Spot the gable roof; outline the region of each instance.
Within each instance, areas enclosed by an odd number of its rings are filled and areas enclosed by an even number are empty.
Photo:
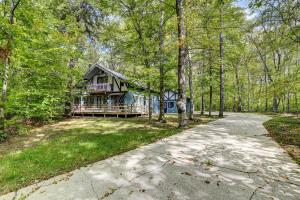
[[[92,67],[91,67],[89,71],[84,75],[84,79],[87,80],[89,80],[94,74],[98,72],[98,70],[101,70],[110,75],[114,77],[116,77],[122,80],[127,81],[129,80],[126,76],[122,74],[108,68],[104,67],[103,66],[99,64],[96,64]]]

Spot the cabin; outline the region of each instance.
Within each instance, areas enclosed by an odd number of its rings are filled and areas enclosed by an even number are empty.
[[[167,90],[164,95],[164,112],[167,113],[176,113],[178,112],[176,104],[178,97],[178,93],[174,91],[170,90]],[[190,110],[190,98],[186,98],[186,111],[189,112]]]
[[[131,82],[127,77],[122,74],[96,63],[95,65],[90,67],[88,71],[84,76],[84,81],[81,87],[79,87],[79,92],[73,104],[72,112],[74,116],[100,116],[107,117],[105,116],[128,117],[135,117],[149,114],[148,113],[148,96],[145,92],[146,90],[138,83]],[[176,103],[178,96],[176,92],[172,91],[165,91],[165,103],[164,107],[165,113],[176,113],[177,111]],[[152,91],[152,103],[153,113],[159,113],[159,96],[157,92]]]

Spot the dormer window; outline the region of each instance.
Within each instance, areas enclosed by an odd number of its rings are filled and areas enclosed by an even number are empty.
[[[122,81],[120,84],[121,87],[124,87],[125,85],[124,81],[123,83]]]

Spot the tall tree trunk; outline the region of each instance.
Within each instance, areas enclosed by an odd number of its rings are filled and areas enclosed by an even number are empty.
[[[274,96],[273,99],[273,112],[277,113],[278,112],[279,102],[280,104],[280,99],[276,96]]]
[[[265,88],[265,107],[264,111],[267,112],[268,110],[268,85],[267,72],[265,68],[264,72],[265,72],[264,76]]]
[[[189,83],[190,99],[190,106],[189,119],[192,120],[194,119],[194,103],[193,86],[193,69],[191,57],[189,52],[187,49],[188,58],[189,74]]]
[[[276,74],[278,74],[280,72],[281,64],[281,54],[279,50],[277,49],[273,54],[273,60]],[[276,90],[274,90],[273,103],[273,112],[277,113],[279,110],[280,98],[279,98]]]
[[[165,123],[166,122],[164,110],[164,97],[165,89],[164,78],[165,73],[164,66],[164,11],[165,10],[161,9],[160,23],[160,29],[159,34],[160,42],[159,46],[160,58],[160,105],[159,116],[158,121],[161,122]]]
[[[248,66],[246,66],[247,74],[247,84],[248,88],[247,95],[248,93],[247,102],[247,109],[249,113],[251,111],[250,106],[250,98],[251,84],[250,86],[251,83],[250,78],[250,74]]]
[[[242,111],[242,107],[241,96],[241,89],[239,75],[239,70],[237,64],[235,68],[236,82],[237,88],[238,102],[237,111],[240,112]]]
[[[212,48],[209,43],[208,55],[209,75],[209,116],[212,116],[212,109],[213,87],[213,75],[212,70],[213,66],[212,59]],[[207,33],[208,40],[210,41],[211,39],[210,35],[211,34]]]
[[[283,95],[282,102],[282,108],[283,114],[285,111],[285,103],[286,97],[287,96]]]
[[[201,78],[201,115],[204,115],[205,110],[204,97],[204,86],[203,82],[204,72],[204,64],[201,68],[201,72],[200,70],[201,76],[200,74]]]
[[[149,83],[147,83],[148,99],[148,123],[151,124],[152,122],[152,108],[153,110],[152,102],[151,87],[150,81]]]
[[[224,2],[225,1],[221,0],[220,7],[220,42],[220,77],[220,104],[219,117],[223,117],[224,105],[224,51],[223,38],[223,34],[222,30],[223,26],[223,6]]]
[[[212,65],[210,60],[209,65],[209,73],[210,79],[209,94],[209,116],[212,116],[212,101],[213,93],[212,78]]]
[[[185,75],[186,55],[186,49],[185,40],[186,32],[185,34],[184,15],[184,10],[183,6],[184,0],[176,0],[176,12],[177,16],[178,34],[178,43],[179,47],[178,60],[178,99],[177,103],[178,115],[178,121],[179,127],[182,127],[186,125],[186,96],[185,91],[186,93],[185,82]]]
[[[261,112],[262,111],[261,108],[261,98],[262,88],[262,84],[263,80],[261,76],[260,81],[259,92],[258,99],[257,108],[257,112]]]

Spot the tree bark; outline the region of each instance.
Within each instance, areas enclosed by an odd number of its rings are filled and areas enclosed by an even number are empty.
[[[221,0],[220,7],[220,42],[220,104],[219,117],[223,117],[224,107],[224,51],[223,38],[223,34],[222,30],[223,26],[223,6],[224,2],[225,1]]]
[[[159,34],[160,42],[159,46],[160,58],[160,68],[159,66],[160,72],[160,105],[159,116],[158,121],[164,123],[166,122],[164,110],[164,97],[165,89],[164,78],[165,73],[164,64],[164,13],[163,8],[160,13],[160,27]]]
[[[188,58],[189,74],[189,83],[190,99],[190,106],[189,119],[192,120],[194,119],[194,103],[193,86],[193,70],[192,61],[188,50],[187,49]]]
[[[177,103],[178,115],[178,121],[179,127],[183,127],[187,124],[186,119],[186,96],[185,91],[186,93],[185,82],[185,74],[186,56],[186,52],[185,37],[186,37],[184,21],[184,10],[183,6],[184,0],[176,0],[176,12],[177,16],[178,36],[178,43],[179,47],[178,60],[178,99]]]
[[[274,96],[273,99],[273,112],[277,113],[278,112],[279,102],[280,104],[280,99],[276,96]]]
[[[262,111],[261,108],[261,98],[262,88],[262,84],[263,80],[261,76],[260,80],[259,93],[257,107],[257,113],[258,111],[261,112]]]
[[[200,70],[201,76],[200,74],[201,80],[201,115],[204,115],[205,110],[204,97],[204,86],[203,82],[204,70],[204,64],[201,68],[201,72]]]
[[[264,75],[265,89],[265,107],[264,111],[267,112],[268,110],[268,85],[267,72],[265,67],[264,69]]]
[[[211,116],[212,114],[212,97],[213,93],[212,95],[213,90],[212,83],[212,66],[211,59],[211,55],[209,55],[209,108],[208,115]]]
[[[279,50],[277,49],[273,54],[273,58],[274,66],[276,74],[280,72],[281,62],[281,54]],[[274,91],[273,100],[273,112],[277,113],[279,110],[280,98],[279,98],[277,93],[275,89]]]
[[[248,89],[247,94],[248,92],[247,103],[247,109],[249,113],[251,111],[250,106],[250,93],[251,87],[250,83],[251,85],[250,77],[249,68],[250,67],[246,66],[247,74],[247,83]]]
[[[237,88],[238,102],[237,111],[240,112],[242,111],[242,107],[241,96],[241,89],[239,75],[239,70],[237,65],[236,64],[235,68],[236,82]]]

